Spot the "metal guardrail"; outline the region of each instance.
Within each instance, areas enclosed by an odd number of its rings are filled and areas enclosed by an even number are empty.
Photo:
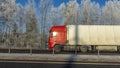
[[[71,55],[67,55],[69,54],[64,55],[60,54],[56,55],[48,54],[32,54],[34,55],[28,54],[21,54],[23,55],[19,54],[12,54],[0,53],[1,57],[0,55],[0,60],[7,60],[11,61],[9,60],[14,61],[38,61],[42,62],[40,61],[46,62],[44,61],[51,62],[76,62],[81,63],[79,62],[88,63],[92,62],[95,63],[120,63],[120,56],[119,56],[111,55],[113,56],[105,55],[99,55],[101,56],[93,55],[73,55],[75,54]]]

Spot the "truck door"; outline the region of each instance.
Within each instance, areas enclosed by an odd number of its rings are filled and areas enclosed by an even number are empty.
[[[61,44],[66,43],[66,32],[64,31],[58,31],[58,33],[56,37],[56,42]]]

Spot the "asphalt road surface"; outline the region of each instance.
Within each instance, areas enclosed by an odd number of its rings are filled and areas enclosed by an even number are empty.
[[[25,62],[13,61],[0,61],[0,68],[120,68],[120,64],[116,63],[81,63],[67,62],[28,62],[30,61]]]

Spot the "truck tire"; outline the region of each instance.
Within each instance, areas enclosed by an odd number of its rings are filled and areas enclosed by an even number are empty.
[[[80,49],[82,53],[86,53],[88,51],[88,47],[86,46],[80,46]]]
[[[61,52],[61,46],[59,45],[55,45],[54,50],[56,52]]]
[[[118,45],[117,50],[120,54],[120,46],[119,47]]]

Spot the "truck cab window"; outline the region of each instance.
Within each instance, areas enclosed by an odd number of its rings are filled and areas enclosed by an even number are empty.
[[[57,32],[52,32],[51,37],[56,37],[57,36]]]

